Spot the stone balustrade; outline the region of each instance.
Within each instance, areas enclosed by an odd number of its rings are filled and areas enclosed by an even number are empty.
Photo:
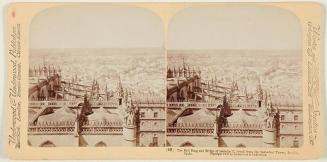
[[[193,109],[207,108],[208,109],[216,109],[218,105],[222,105],[222,102],[167,102],[166,104],[168,109],[180,109],[184,107],[187,107]],[[236,109],[234,110],[242,109],[255,110],[259,109],[258,105],[255,103],[243,103],[239,102],[241,103],[230,103],[229,105],[231,109]],[[302,110],[302,106],[300,105],[288,105],[280,104],[282,105],[276,104],[275,103],[275,107],[277,107],[281,110],[286,110],[290,109],[293,110],[295,109]]]
[[[265,126],[262,124],[248,124],[232,123],[228,123],[224,125],[223,128],[224,129],[249,129],[260,130]]]
[[[29,101],[29,107],[39,108],[44,107],[65,107],[63,106],[72,107],[77,107],[78,105],[79,104],[84,102],[82,100],[78,101],[65,101],[47,100],[42,100],[44,101],[39,100],[37,101]],[[115,108],[119,106],[117,101],[91,101],[90,103],[92,107],[110,107]],[[165,107],[165,103],[137,103],[133,104],[136,106],[136,105],[140,107]]]
[[[84,122],[83,125],[83,127],[106,127],[110,126],[115,127],[121,127],[123,126],[123,122],[109,122],[103,121],[105,122],[91,121],[87,121],[89,122]]]
[[[29,127],[68,127],[73,126],[75,125],[75,121],[41,121],[43,122],[29,123]]]
[[[201,128],[199,127],[204,128],[212,128],[214,127],[214,123],[177,123],[169,125],[169,127],[184,128]]]
[[[28,134],[31,135],[74,135],[75,127],[74,122],[68,121],[66,122],[39,122],[35,124],[31,124],[31,122],[28,127]]]
[[[166,131],[168,137],[169,136],[213,136],[214,134],[215,133],[213,128],[202,128],[188,127],[190,128],[184,127],[168,127]]]
[[[61,107],[65,106],[72,107],[77,107],[79,103],[83,103],[83,101],[61,101],[49,100],[45,100],[43,101],[29,101],[29,107],[45,107],[43,106],[52,107]],[[90,106],[97,107],[118,107],[118,102],[110,101],[93,101],[89,103],[92,105]]]
[[[220,136],[225,137],[262,137],[262,130],[258,130],[244,129],[235,129],[223,128],[221,131],[221,132]]]
[[[213,123],[178,123],[170,125],[167,128],[167,135],[170,136],[214,136],[216,135],[215,128],[215,124]],[[246,136],[257,137],[262,136],[262,131],[263,125],[261,124],[244,124],[234,123],[230,123],[225,125],[222,127],[220,136]]]
[[[197,102],[167,102],[167,108],[172,109],[179,109],[183,107],[194,108],[217,108],[217,106],[221,103],[213,103]]]
[[[81,134],[84,135],[122,135],[123,133],[123,128],[122,126],[118,127],[108,126],[107,127],[103,126],[96,127],[92,127],[88,126],[90,127],[82,127],[81,130]]]
[[[167,136],[214,136],[215,132],[214,133],[214,128],[215,124],[213,123],[176,123],[167,127]]]
[[[45,122],[29,123],[28,130],[28,134],[31,135],[73,135],[75,132],[75,121],[54,122],[46,121]],[[91,135],[96,134],[94,135],[108,134],[121,135],[123,131],[123,122],[98,122],[88,121],[90,122],[85,122],[80,129],[81,134],[87,135]]]

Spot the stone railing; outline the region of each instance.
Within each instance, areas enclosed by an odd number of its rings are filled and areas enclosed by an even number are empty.
[[[262,130],[260,129],[234,129],[226,128],[222,128],[220,136],[225,137],[261,137],[262,135]]]
[[[215,124],[213,123],[177,123],[167,127],[167,136],[214,136],[215,132],[214,133],[214,128]]]
[[[122,126],[118,127],[109,126],[107,127],[102,126],[100,127],[84,127],[84,125],[81,129],[81,134],[84,135],[122,135],[123,133],[123,128]]]
[[[123,133],[123,122],[101,122],[93,121],[89,121],[82,124],[84,125],[81,128],[81,134],[84,135],[122,135]]]
[[[247,124],[233,123],[230,123],[226,124],[222,127],[220,136],[231,137],[261,137],[262,135],[263,124]]]
[[[257,104],[247,103],[234,103],[230,104],[231,109],[242,109],[240,108],[245,109],[258,109],[258,105]]]
[[[65,106],[72,107],[77,107],[79,103],[83,103],[83,101],[82,100],[78,101],[62,101],[48,100],[45,100],[41,101],[29,101],[29,107],[61,107]],[[90,103],[92,107],[113,107],[115,108],[119,106],[118,101],[91,101]],[[134,103],[133,102],[134,106],[145,107],[165,107],[165,103]]]
[[[174,109],[183,108],[181,107],[186,107],[195,109],[206,108],[212,109],[216,109],[218,105],[222,105],[224,103],[220,102],[167,102],[167,108]],[[230,104],[231,109],[242,109],[240,108],[247,109],[256,109],[259,107],[255,104],[247,103],[234,103]]]
[[[51,107],[61,107],[65,106],[72,107],[77,107],[79,103],[83,103],[83,101],[61,101],[49,100],[45,100],[43,101],[29,101],[29,107],[42,107],[46,106]],[[96,107],[118,107],[118,102],[110,101],[92,101],[94,102],[90,102],[91,106]]]
[[[212,109],[216,109],[218,105],[222,105],[222,102],[167,102],[166,104],[168,109],[179,109],[183,107],[187,107],[193,109],[207,108]],[[230,108],[236,110],[240,109],[251,110],[255,110],[259,109],[258,105],[255,103],[238,103],[234,102],[236,103],[231,103],[229,104]],[[285,105],[275,104],[274,107],[278,108],[281,110],[302,110],[302,106],[292,105]]]
[[[180,127],[168,127],[166,132],[167,136],[214,136],[214,128],[198,128],[192,127],[194,128]]]
[[[169,127],[185,128],[212,128],[214,127],[214,123],[177,123],[169,125]]]
[[[222,103],[213,103],[197,102],[167,102],[167,108],[172,109],[176,108],[178,109],[183,107],[194,108],[217,108],[218,105]]]
[[[115,127],[121,127],[123,126],[123,122],[107,122],[103,121],[105,122],[91,121],[87,121],[89,122],[84,122],[83,125],[83,127],[106,127],[110,126]]]
[[[75,125],[75,121],[44,121],[40,122],[36,122],[35,124],[33,123],[29,123],[29,127],[33,126],[34,127],[68,127],[73,126]]]
[[[46,121],[48,122],[38,122],[34,124],[30,123],[28,127],[28,134],[31,135],[74,135],[75,131],[75,122],[73,121],[57,122],[52,122]],[[91,122],[85,122],[80,129],[80,134],[88,135],[92,135],[111,134],[117,135],[122,134],[123,130],[123,122],[95,122],[89,121]]]
[[[225,124],[223,127],[223,129],[249,129],[260,130],[262,129],[264,125],[262,124],[248,124],[232,123],[227,123],[229,124]]]
[[[167,128],[167,135],[170,136],[216,136],[215,128],[215,124],[213,123],[175,123],[177,124],[169,125]],[[245,124],[231,123],[224,125],[223,128],[222,127],[220,136],[238,136],[257,137],[262,136],[262,131],[263,125],[261,124]]]
[[[75,122],[73,121],[67,121],[65,122],[38,122],[35,124],[29,123],[28,130],[28,134],[31,135],[73,135],[75,130]]]

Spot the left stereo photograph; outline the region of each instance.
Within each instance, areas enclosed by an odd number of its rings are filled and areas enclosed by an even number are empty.
[[[34,17],[30,26],[30,37],[28,109],[28,145],[34,147],[91,147],[134,146],[161,147],[165,146],[165,121],[166,117],[165,106],[165,76],[166,66],[165,62],[164,31],[160,17],[148,10],[136,7],[126,6],[96,5],[78,5],[74,6],[62,6],[50,8],[39,13]]]

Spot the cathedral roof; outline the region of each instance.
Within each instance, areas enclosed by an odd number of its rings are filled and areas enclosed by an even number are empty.
[[[173,119],[176,115],[177,113],[175,111],[168,109],[167,111],[167,115],[166,120],[167,118],[167,123],[171,123]]]
[[[33,121],[34,117],[37,113],[38,112],[32,109],[28,109],[28,118],[29,122],[33,122],[32,119]]]
[[[103,108],[99,108],[97,109],[93,109],[93,113],[88,116],[88,120],[90,121],[99,122],[121,122],[122,120],[121,115],[118,114],[118,113],[111,110],[108,110]]]
[[[75,121],[76,119],[76,111],[69,108],[70,107],[65,106],[57,110],[53,113],[47,115],[43,115],[38,118],[38,122],[54,121],[58,122],[69,121]]]
[[[185,116],[178,118],[177,123],[214,123],[215,121],[215,114],[209,110],[207,109],[201,109],[197,111],[196,111],[191,115]]]
[[[245,111],[242,109],[241,109],[237,111],[232,111],[233,115],[227,118],[228,123],[232,123],[245,124],[257,124],[259,122],[259,118],[255,115],[251,114],[250,113]]]

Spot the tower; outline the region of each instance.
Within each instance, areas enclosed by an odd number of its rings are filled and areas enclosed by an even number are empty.
[[[263,104],[262,105],[263,97],[263,92],[260,81],[259,82],[259,83],[257,87],[256,94],[256,100],[258,105],[256,105],[260,108],[261,108]]]
[[[136,146],[137,139],[136,141],[137,130],[136,115],[138,111],[137,109],[133,107],[132,102],[131,93],[129,93],[125,96],[128,97],[124,101],[121,107],[121,110],[122,108],[124,118],[123,123],[123,136],[124,140],[123,145],[126,146]]]
[[[116,94],[117,95],[118,103],[120,106],[123,104],[124,91],[122,85],[121,80],[119,75],[118,78],[118,82]]]
[[[277,147],[278,143],[278,138],[279,118],[279,113],[277,109],[276,109],[272,106],[272,102],[269,100],[266,105],[265,108],[263,115],[263,125],[262,129],[263,135],[263,141],[265,145],[265,147]]]
[[[172,71],[169,67],[167,73],[167,78],[173,78],[174,76]]]
[[[233,115],[233,113],[232,113],[229,105],[227,100],[226,91],[225,94],[223,98],[223,103],[220,107],[219,117],[217,112],[216,119],[216,132],[218,140],[218,147],[224,145],[222,141],[223,141],[221,136],[220,135],[224,126],[228,125],[228,123],[227,118]],[[218,110],[218,107],[217,108]]]

